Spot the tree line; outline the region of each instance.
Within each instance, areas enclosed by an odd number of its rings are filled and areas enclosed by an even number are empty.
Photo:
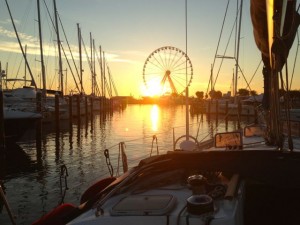
[[[212,99],[220,99],[225,96],[221,91],[211,90],[208,94],[204,94],[204,92],[202,91],[196,91],[196,93],[195,94],[198,99],[208,99],[209,96]],[[256,90],[249,90],[244,88],[240,88],[242,89],[239,89],[237,95],[245,97],[246,96],[254,96],[258,95]],[[288,93],[290,98],[293,99],[300,99],[300,90],[290,90]],[[283,96],[287,93],[285,90],[281,89],[279,91],[279,95],[282,96]]]

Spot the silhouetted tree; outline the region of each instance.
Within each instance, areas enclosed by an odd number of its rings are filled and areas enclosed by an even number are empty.
[[[256,96],[257,94],[258,93],[254,90],[251,90],[250,93],[251,96]]]
[[[242,88],[238,90],[238,95],[241,96],[249,96],[249,92],[250,94],[249,90]]]
[[[222,92],[221,91],[217,91],[213,90],[209,92],[209,96],[213,99],[218,99],[222,98]]]
[[[198,99],[201,100],[204,98],[204,92],[202,91],[198,91],[195,93]]]

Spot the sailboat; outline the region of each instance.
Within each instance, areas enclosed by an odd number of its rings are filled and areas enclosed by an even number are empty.
[[[211,73],[209,78],[209,82],[207,92],[210,86],[210,93],[209,91],[210,98],[205,101],[205,105],[206,113],[211,114],[224,114],[227,116],[256,116],[256,105],[258,105],[258,102],[253,102],[256,104],[244,104],[244,101],[249,93],[245,96],[241,96],[238,90],[238,79],[242,71],[241,70],[239,63],[241,32],[243,12],[243,1],[237,1],[237,6],[235,19],[227,45],[223,54],[222,55],[218,55],[221,38],[223,36],[223,32],[225,21],[228,16],[229,6],[230,1],[228,1],[218,42],[213,62],[211,66]],[[232,80],[230,87],[231,90],[222,96],[222,93],[220,92],[218,97],[215,97],[218,95],[218,91],[215,90],[216,83],[223,65],[224,60],[228,60],[233,61],[235,69],[233,69]],[[226,55],[228,45],[232,35],[234,27],[236,31],[233,56]],[[221,59],[218,71],[215,77],[214,70],[216,64],[216,59]],[[244,77],[245,81],[247,79]]]
[[[276,90],[271,90],[269,109],[272,114],[267,121],[266,128],[261,124],[248,125],[242,130],[215,134],[213,141],[215,146],[211,147],[205,146],[195,140],[193,147],[185,145],[176,146],[164,155],[152,156],[144,159],[136,166],[128,170],[126,162],[125,152],[122,152],[124,173],[117,177],[110,177],[100,180],[82,194],[80,205],[62,204],[32,224],[34,225],[57,224],[87,225],[92,224],[112,225],[123,224],[177,224],[231,225],[254,224],[300,224],[299,209],[300,191],[300,154],[294,138],[287,136],[288,144],[283,138],[280,120],[276,115],[279,110],[273,109],[279,106],[276,101]],[[282,52],[275,47],[277,38],[285,42],[286,32],[295,34],[299,24],[299,15],[295,10],[296,1],[251,0],[251,10],[255,37],[267,44],[265,50],[258,45],[261,51],[271,60],[266,62],[272,73],[272,88],[276,88],[277,75],[287,58],[280,58]],[[284,25],[282,34],[277,33],[277,17],[283,23],[287,21]],[[264,32],[269,27],[267,36]],[[259,17],[259,23],[255,23]]]
[[[15,33],[22,53],[24,58],[26,67],[25,72],[25,76],[26,74],[26,68],[31,76],[31,80],[24,79],[25,86],[19,88],[15,88],[11,90],[5,90],[4,95],[4,102],[7,107],[13,107],[14,110],[25,111],[29,113],[36,111],[37,96],[40,92],[42,96],[41,100],[42,110],[42,122],[47,123],[53,122],[55,118],[55,107],[54,98],[48,97],[47,94],[58,94],[63,95],[63,85],[61,91],[47,90],[46,87],[46,81],[45,68],[43,56],[42,32],[41,27],[40,2],[41,1],[37,1],[38,22],[39,26],[39,39],[41,69],[42,84],[42,88],[38,88],[35,80],[32,73],[29,63],[27,59],[26,53],[23,48],[11,13],[9,5],[7,1],[5,1]],[[59,119],[64,120],[69,119],[69,114],[67,105],[65,100],[61,98],[59,105],[60,105],[59,112]],[[8,80],[6,76],[5,82],[19,80],[17,79],[9,79]],[[26,86],[27,81],[31,82],[30,86]],[[58,37],[58,46],[60,46],[59,36],[57,33]],[[60,65],[60,74],[62,77],[61,66],[61,62]],[[57,13],[56,6],[55,7],[55,13]]]

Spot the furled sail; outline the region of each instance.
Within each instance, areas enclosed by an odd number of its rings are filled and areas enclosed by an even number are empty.
[[[266,114],[267,134],[266,138],[269,143],[273,145],[277,145],[279,149],[282,149],[284,140],[280,119],[281,111],[278,99],[279,99],[279,77],[281,77],[281,84],[282,82],[282,67],[286,64],[290,49],[292,47],[300,21],[300,16],[296,10],[296,0],[251,0],[251,16],[255,41],[261,53],[264,66],[263,70],[264,82],[264,94],[262,104],[264,110]],[[290,134],[289,136],[289,141],[290,149],[293,149],[293,147]],[[288,93],[288,80],[286,80],[286,90]]]
[[[300,21],[300,16],[296,10],[296,0],[251,0],[251,16],[253,27],[254,36],[257,46],[261,52],[263,61],[265,67],[270,68],[273,66],[271,60],[271,54],[277,54],[277,62],[275,62],[276,69],[280,71],[285,63],[289,53],[289,51],[294,41],[295,37]]]

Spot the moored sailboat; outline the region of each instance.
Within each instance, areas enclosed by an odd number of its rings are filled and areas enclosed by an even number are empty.
[[[271,116],[271,124],[267,124],[267,131],[263,125],[250,125],[241,130],[216,134],[214,138],[214,148],[200,148],[201,143],[196,142],[192,145],[182,144],[180,150],[175,146],[167,154],[149,157],[141,161],[136,167],[126,170],[126,164],[124,159],[124,174],[119,177],[114,177],[99,181],[84,194],[80,205],[63,204],[33,224],[175,224],[226,224],[230,225],[251,224],[299,224],[300,220],[298,215],[300,195],[300,158],[299,147],[293,147],[291,143],[294,139],[289,136],[287,144],[282,138],[280,117],[273,117],[277,114]],[[259,0],[252,0],[251,3],[254,8],[262,4],[265,10],[258,11],[260,16],[266,16],[265,11],[271,7],[272,13],[281,8],[273,8],[274,4],[266,4]],[[286,15],[299,17],[295,11],[295,1],[289,1],[289,9]],[[274,74],[279,72],[272,62],[271,68]],[[270,108],[279,106],[275,102],[271,102]],[[272,50],[268,56],[274,60]],[[272,91],[273,100],[277,99]],[[266,139],[270,133],[272,139]]]

